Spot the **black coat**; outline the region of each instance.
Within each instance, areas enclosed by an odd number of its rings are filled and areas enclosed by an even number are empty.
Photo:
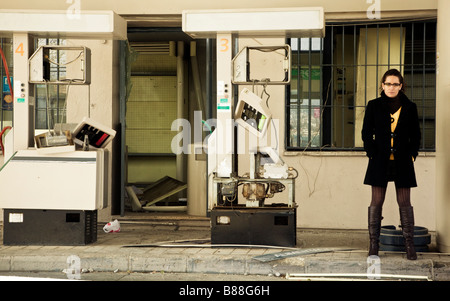
[[[414,166],[414,161],[418,154],[421,136],[417,108],[416,104],[408,99],[404,92],[399,92],[401,104],[401,111],[395,131],[391,134],[391,120],[388,103],[391,100],[382,92],[380,97],[368,102],[365,113],[362,131],[362,139],[364,143],[364,149],[369,159],[368,165],[364,181],[364,184],[386,187],[388,180],[387,174],[389,159],[391,152],[394,154],[394,158],[396,174],[394,180],[398,187],[417,187]],[[391,148],[391,135],[394,135],[394,146]]]

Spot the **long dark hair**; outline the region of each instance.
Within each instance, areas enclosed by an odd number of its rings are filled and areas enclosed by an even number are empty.
[[[394,76],[398,77],[399,80],[402,85],[402,88],[399,90],[404,93],[405,92],[406,84],[402,75],[397,69],[391,69],[387,71],[386,71],[383,76],[381,80],[380,87],[380,92],[383,91],[382,86],[388,76]]]

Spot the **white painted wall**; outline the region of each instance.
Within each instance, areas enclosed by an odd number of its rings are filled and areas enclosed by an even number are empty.
[[[364,153],[360,152],[353,153],[345,152],[305,152],[303,153],[291,153],[283,158],[289,166],[293,166],[298,170],[299,176],[296,182],[296,201],[298,205],[298,227],[353,229],[367,229],[367,211],[371,198],[371,187],[363,184],[364,177],[368,161]],[[417,159],[415,165],[418,184],[418,188],[413,188],[411,194],[412,204],[415,209],[416,224],[435,230],[435,156],[421,153]],[[389,183],[383,210],[383,225],[399,225],[399,215],[394,183]]]
[[[118,48],[117,41],[107,40],[67,40],[67,46],[85,46],[91,50],[91,85],[70,86],[67,103],[67,123],[78,123],[85,117],[89,117],[105,126],[118,130],[119,118],[119,105]],[[107,201],[108,207],[103,209],[98,212],[98,221],[109,221],[111,216],[111,209],[112,199],[120,196],[114,194],[113,179],[120,177],[120,173],[111,171],[117,170],[116,158],[120,153],[113,151],[115,146],[120,144],[119,137],[105,147],[109,155],[108,164],[108,174],[106,178],[107,192]]]

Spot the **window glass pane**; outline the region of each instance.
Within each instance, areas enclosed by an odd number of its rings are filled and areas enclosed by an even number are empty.
[[[300,41],[300,50],[303,51],[310,51],[308,50],[315,51],[320,51],[321,49],[321,38],[301,38]],[[296,48],[298,47],[296,46],[295,46]]]

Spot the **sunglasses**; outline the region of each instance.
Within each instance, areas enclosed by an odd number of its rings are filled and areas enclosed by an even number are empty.
[[[395,87],[399,87],[402,85],[399,83],[384,83],[385,86],[389,87],[393,86]]]

